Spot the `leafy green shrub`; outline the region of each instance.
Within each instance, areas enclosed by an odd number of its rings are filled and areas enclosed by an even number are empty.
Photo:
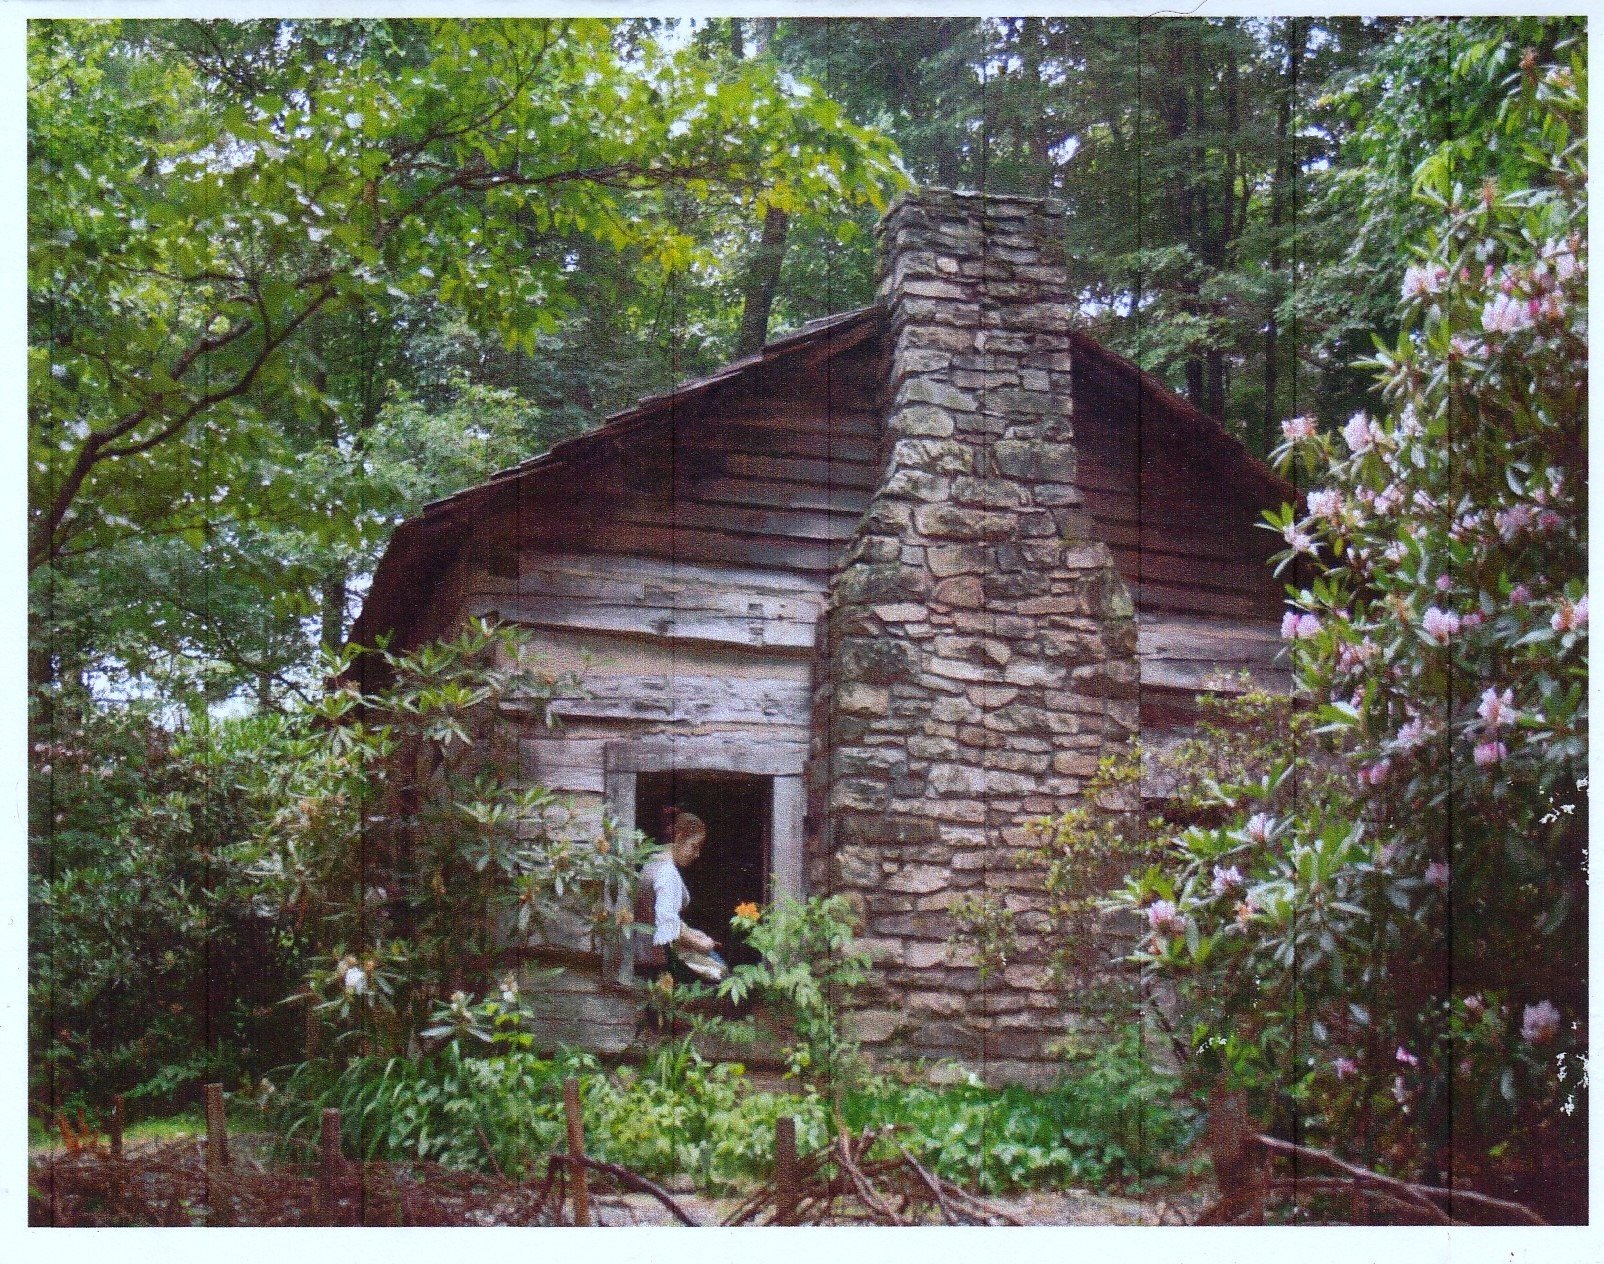
[[[578,686],[576,678],[538,672],[524,633],[475,619],[457,636],[402,653],[381,649],[334,661],[331,673],[347,680],[298,713],[276,752],[271,788],[275,809],[250,846],[237,849],[235,860],[255,877],[257,899],[303,930],[307,968],[303,996],[346,1037],[360,1038],[364,1052],[420,1051],[419,1030],[431,1022],[437,1037],[459,1034],[456,993],[490,992],[517,957],[509,948],[537,941],[570,943],[562,926],[577,916],[589,927],[591,947],[617,942],[626,932],[628,897],[645,854],[640,837],[603,824],[581,839],[570,807],[546,788],[519,784],[517,740],[503,716],[512,709],[543,717],[551,697]]]
[[[211,1079],[235,1083],[256,1077],[294,1052],[276,1003],[292,983],[289,944],[280,929],[256,906],[225,850],[255,830],[263,811],[259,787],[276,728],[273,718],[219,721],[197,714],[181,729],[154,707],[105,708],[77,685],[38,687],[30,699],[29,866],[30,1109],[44,1116],[86,1108],[92,1117],[118,1092],[142,1100],[141,1109],[169,1110],[195,1101],[197,1084]]]
[[[337,1071],[326,1062],[303,1063],[269,1099],[272,1125],[288,1149],[306,1152],[316,1141],[323,1107],[341,1109],[348,1149],[361,1157],[392,1160],[423,1159],[466,1170],[494,1167],[507,1174],[539,1174],[545,1156],[566,1146],[561,1086],[571,1076],[580,1080],[589,1154],[654,1178],[688,1174],[705,1190],[718,1192],[768,1177],[773,1165],[774,1121],[783,1114],[797,1118],[799,1144],[805,1151],[827,1143],[829,1110],[816,1094],[771,1093],[754,1088],[740,1063],[709,1064],[684,1040],[662,1048],[645,1066],[606,1073],[592,1055],[568,1053],[545,1059],[521,1050],[470,1058],[458,1041],[423,1059],[364,1057]]]
[[[1099,1187],[1113,1181],[1137,1181],[1174,1174],[1196,1131],[1194,1116],[1175,1102],[1175,1077],[1153,1071],[1142,1048],[1139,1029],[1132,1025],[1116,1040],[1077,1060],[1059,1084],[1043,1092],[1017,1087],[991,1088],[974,1079],[948,1088],[880,1082],[847,1097],[843,1113],[850,1128],[894,1124],[896,1142],[943,1177],[988,1192],[1070,1184]]]
[[[762,957],[759,963],[738,965],[719,986],[719,994],[738,1003],[752,996],[764,1001],[790,1029],[793,1039],[788,1051],[789,1073],[814,1086],[829,1086],[832,1093],[855,1082],[864,1073],[858,1044],[844,1034],[839,1021],[839,1005],[870,976],[870,958],[854,939],[855,917],[844,896],[781,899],[765,910],[753,905],[739,906],[731,924]]]

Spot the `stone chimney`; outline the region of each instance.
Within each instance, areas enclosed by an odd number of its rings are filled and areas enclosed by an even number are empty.
[[[1046,963],[1050,939],[1039,871],[1018,861],[1030,820],[1069,809],[1102,755],[1114,752],[1137,727],[1135,629],[1129,594],[1079,506],[1071,399],[1073,305],[1061,256],[1062,205],[1033,199],[927,190],[896,204],[881,226],[881,300],[887,312],[884,479],[834,582],[821,647],[813,785],[820,838],[810,859],[812,889],[845,893],[860,907],[881,990],[848,1023],[871,1050],[895,1057],[961,1058],[999,1080],[1050,1078],[1055,1063],[1047,1049],[1064,1031],[1064,998],[1052,985]],[[987,894],[1012,908],[1021,939],[1004,970],[982,982],[971,953],[948,944],[958,927],[949,910],[964,894]]]

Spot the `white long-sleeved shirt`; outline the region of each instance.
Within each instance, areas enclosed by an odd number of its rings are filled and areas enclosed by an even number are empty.
[[[653,943],[657,945],[668,945],[678,939],[683,929],[680,914],[690,900],[690,894],[681,874],[668,851],[649,860],[642,870],[642,879],[652,884],[654,895],[654,920]]]

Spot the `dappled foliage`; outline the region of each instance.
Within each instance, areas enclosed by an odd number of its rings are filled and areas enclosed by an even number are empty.
[[[617,943],[629,932],[630,892],[646,852],[639,837],[578,819],[551,790],[519,783],[517,739],[503,712],[515,708],[541,720],[550,697],[577,681],[541,672],[517,630],[475,622],[455,637],[408,652],[368,651],[360,668],[342,660],[344,680],[295,717],[277,754],[268,787],[272,808],[256,837],[231,857],[252,876],[255,892],[302,935],[307,973],[303,996],[320,1020],[364,1052],[416,1052],[427,1021],[492,989],[509,970],[516,972],[532,942],[596,948]],[[383,679],[365,692],[355,681]]]
[[[1258,781],[1241,775],[1218,788],[1226,823],[1186,830],[1162,865],[1132,879],[1126,899],[1146,916],[1145,961],[1179,987],[1196,1068],[1265,1095],[1284,1090],[1304,1123],[1363,1160],[1438,1182],[1454,1179],[1519,1195],[1568,1218],[1578,1215],[1585,1147],[1587,594],[1585,584],[1586,359],[1585,64],[1579,44],[1563,45],[1550,64],[1527,52],[1510,78],[1489,135],[1514,155],[1505,172],[1467,188],[1447,161],[1422,167],[1419,190],[1434,219],[1401,285],[1405,331],[1376,355],[1387,414],[1356,413],[1333,440],[1305,416],[1285,422],[1281,460],[1320,485],[1271,520],[1289,545],[1280,561],[1311,557],[1325,573],[1297,595],[1283,628],[1302,697],[1315,707],[1349,791],[1323,794],[1290,759],[1278,758]]]
[[[292,978],[291,944],[255,903],[226,850],[248,836],[261,812],[262,751],[268,746],[270,724],[197,721],[175,732],[145,709],[104,712],[85,696],[61,693],[33,699],[29,833],[31,950],[29,963],[30,1103],[42,1113],[103,1105],[117,1092],[162,1110],[187,1097],[201,1080],[239,1081],[259,1075],[291,1053],[279,1004]]]

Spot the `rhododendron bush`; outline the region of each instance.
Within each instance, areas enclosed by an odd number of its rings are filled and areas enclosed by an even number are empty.
[[[1297,1118],[1302,1133],[1371,1165],[1427,1180],[1469,1184],[1522,1198],[1563,1216],[1585,1215],[1587,593],[1585,585],[1587,276],[1584,52],[1576,48],[1564,64],[1543,66],[1528,54],[1488,140],[1502,155],[1498,177],[1464,188],[1429,161],[1416,178],[1437,219],[1402,285],[1403,334],[1375,357],[1383,405],[1330,431],[1306,417],[1288,421],[1276,458],[1304,490],[1300,505],[1269,516],[1288,546],[1277,560],[1285,575],[1318,576],[1292,592],[1282,634],[1297,686],[1349,794],[1305,794],[1308,771],[1283,760],[1254,782],[1217,786],[1227,823],[1184,831],[1161,863],[1130,879],[1122,901],[1141,910],[1145,966],[1172,982],[1182,1044],[1199,1087],[1247,1089],[1266,1121]]]

